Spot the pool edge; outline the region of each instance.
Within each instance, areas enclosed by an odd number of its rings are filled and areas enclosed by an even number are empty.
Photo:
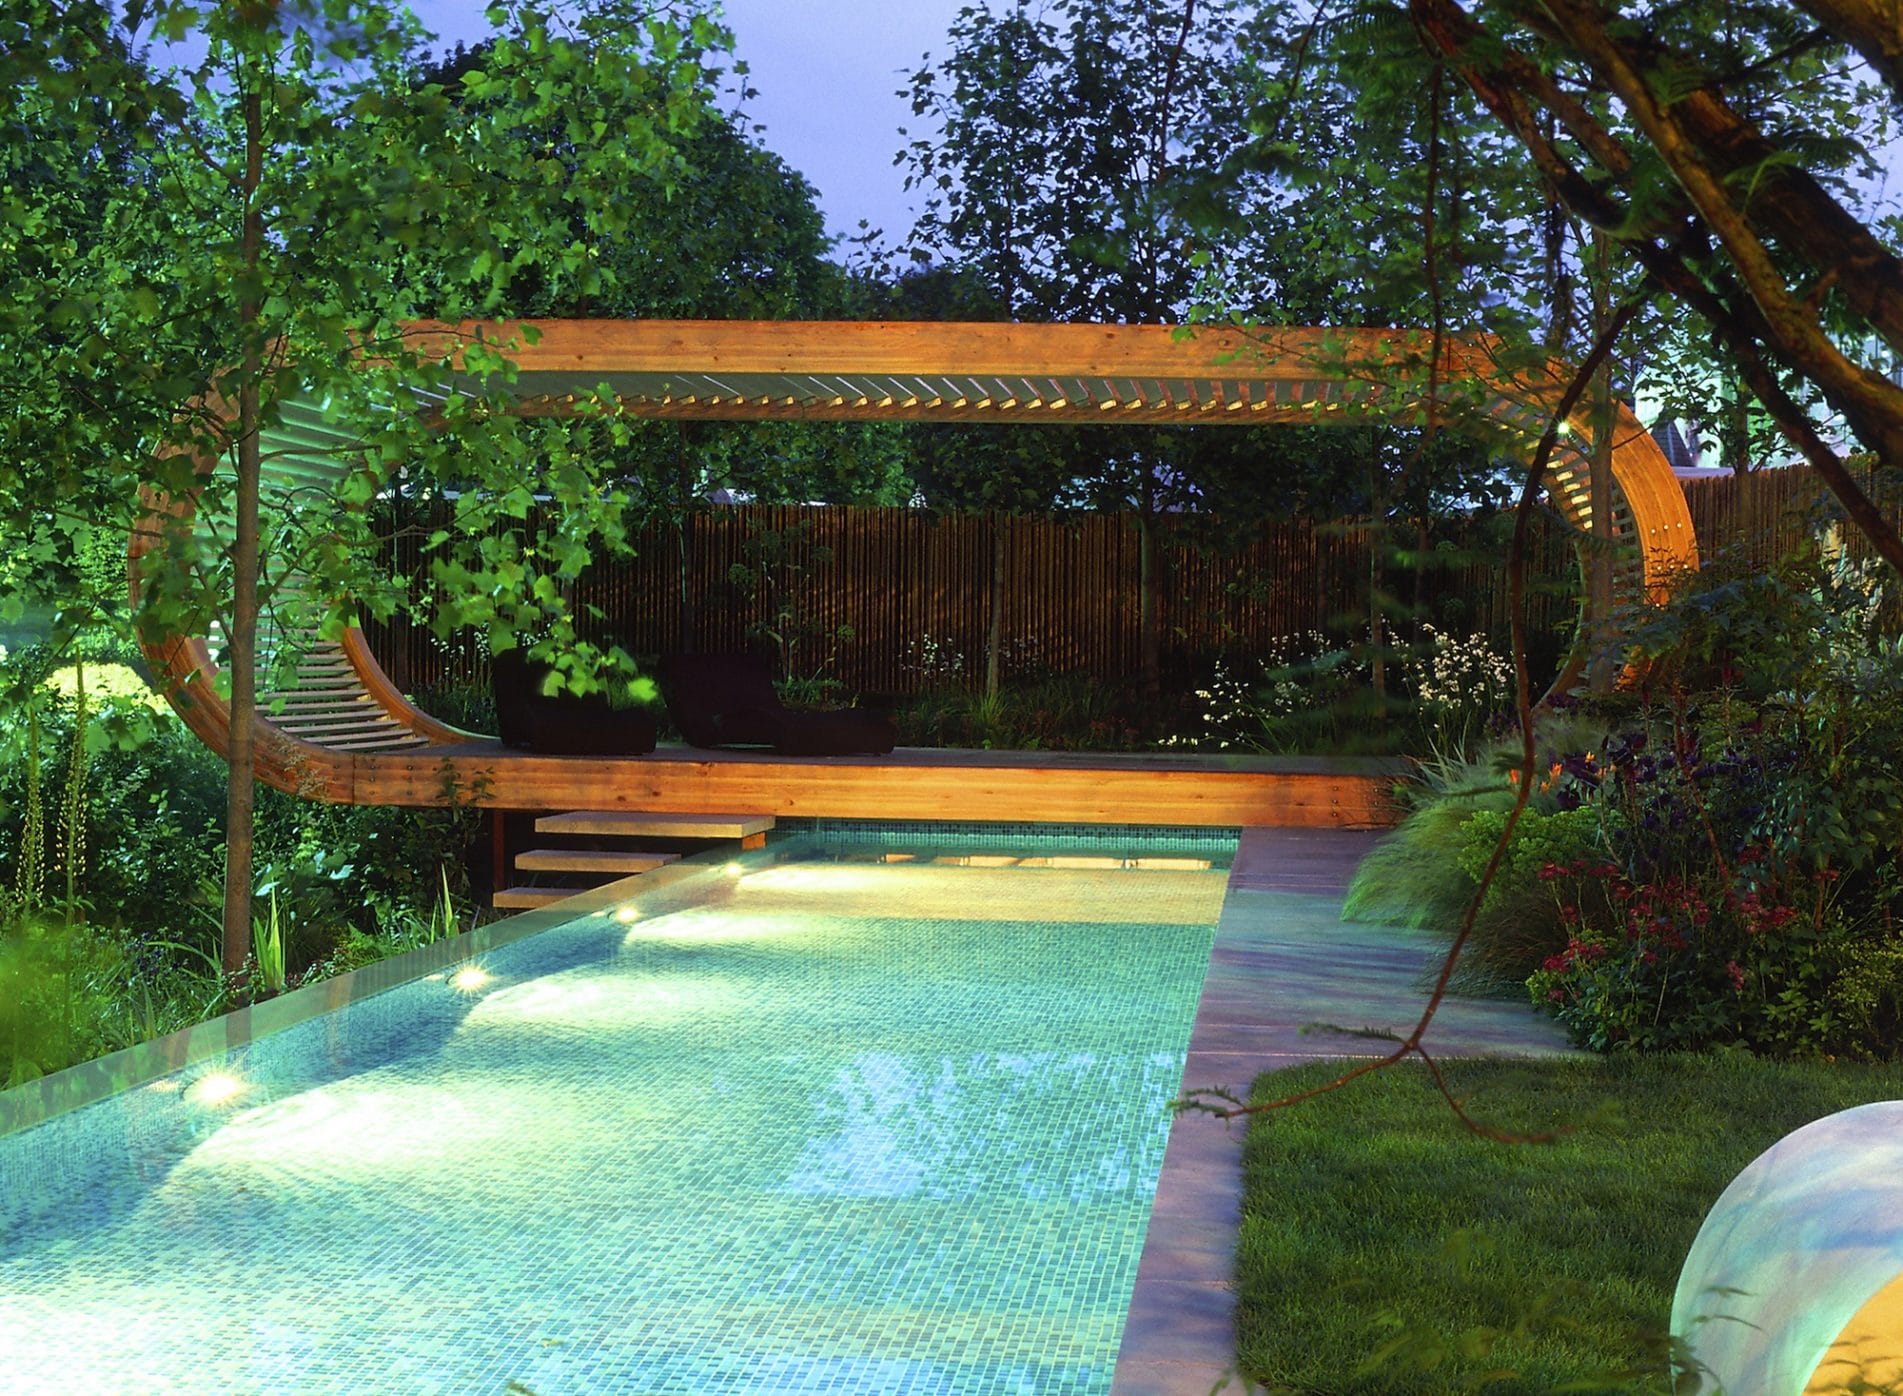
[[[474,958],[489,951],[617,906],[633,895],[672,888],[677,883],[713,875],[715,868],[735,860],[731,850],[715,848],[654,870],[581,891],[551,906],[523,911],[451,937],[279,995],[0,1092],[0,1140],[193,1065]]]

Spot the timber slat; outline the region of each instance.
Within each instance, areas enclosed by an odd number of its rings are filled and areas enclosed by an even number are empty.
[[[273,697],[272,706],[283,703],[283,714],[271,713],[274,720],[281,716],[306,714],[347,713],[368,709],[378,710],[366,694],[346,695],[304,696],[290,694]],[[261,699],[261,710],[264,705]]]
[[[741,838],[764,833],[774,827],[775,819],[771,814],[649,813],[595,810],[582,810],[539,817],[534,824],[538,833],[580,834],[638,837]]]
[[[322,736],[338,736],[390,730],[408,735],[408,729],[386,714],[351,722],[317,722],[277,723],[281,729],[309,740]]]
[[[495,909],[526,910],[548,906],[573,896],[585,889],[568,888],[512,887],[498,890],[492,895],[491,904]]]
[[[328,750],[344,753],[351,752],[364,752],[425,747],[429,744],[425,738],[408,733],[407,729],[402,729],[405,735],[369,740],[329,741],[320,744]]]
[[[514,864],[519,871],[569,872],[625,875],[645,873],[680,859],[680,853],[574,849],[535,849],[516,854]]]

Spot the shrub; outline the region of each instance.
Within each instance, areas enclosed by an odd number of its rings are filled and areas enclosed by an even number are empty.
[[[29,651],[24,668],[9,670],[12,705],[0,713],[0,1076],[19,1081],[200,1021],[227,1006],[216,957],[224,862],[225,764],[167,711],[155,711],[141,689],[103,695],[94,681],[102,666],[88,664],[86,724],[78,744],[76,704]],[[467,897],[466,859],[476,819],[468,808],[421,810],[312,804],[269,789],[259,791],[255,850],[262,898],[276,897],[282,963],[263,972],[271,988],[383,957],[442,934],[447,888]],[[75,899],[64,898],[67,862],[74,862]],[[268,900],[259,909],[270,945]]]
[[[1580,860],[1596,850],[1602,836],[1597,811],[1582,807],[1545,813],[1531,807],[1522,813],[1503,859],[1476,914],[1466,952],[1475,971],[1518,985],[1568,940],[1568,930],[1559,905],[1542,875],[1552,865]],[[1463,823],[1457,863],[1475,890],[1505,828],[1506,810],[1481,810]]]
[[[1510,660],[1494,650],[1486,635],[1474,632],[1461,639],[1425,624],[1426,649],[1403,663],[1404,680],[1414,695],[1430,750],[1437,752],[1462,752],[1485,731],[1489,723],[1504,713],[1513,702],[1513,668]]]
[[[1392,750],[1405,735],[1405,724],[1390,721],[1407,706],[1373,693],[1365,649],[1313,631],[1277,638],[1259,659],[1237,660],[1218,655],[1206,680],[1194,688],[1200,722],[1192,744],[1216,749],[1280,754],[1323,751]]]
[[[1449,752],[1418,764],[1412,778],[1395,787],[1398,801],[1412,810],[1399,826],[1361,862],[1353,878],[1344,905],[1343,916],[1455,933],[1478,886],[1478,878],[1516,794],[1518,746],[1497,742],[1468,757]],[[1534,790],[1527,813],[1537,816],[1559,810],[1561,795],[1555,779]],[[1470,851],[1480,836],[1469,826],[1484,813],[1490,834],[1477,860]],[[1544,726],[1539,737],[1543,748],[1552,734]],[[1562,740],[1571,733],[1560,723]]]
[[[1601,861],[1554,860],[1546,874],[1570,934],[1528,982],[1534,998],[1551,1009],[1578,1041],[1602,1049],[1738,1045],[1785,1054],[1892,1056],[1899,1052],[1898,856],[1903,847],[1903,654],[1875,623],[1882,599],[1863,570],[1802,554],[1766,572],[1718,566],[1640,630],[1665,696],[1605,746],[1601,759],[1570,766],[1571,797],[1597,810],[1609,838]]]
[[[40,913],[13,917],[0,928],[0,1061],[6,1065],[5,1086],[16,1086],[124,1044],[113,1032],[115,986],[123,971],[119,950],[110,938],[81,923],[70,923],[57,916]]]

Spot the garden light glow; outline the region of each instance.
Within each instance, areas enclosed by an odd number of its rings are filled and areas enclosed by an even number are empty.
[[[247,1083],[236,1075],[221,1071],[216,1071],[199,1078],[185,1093],[186,1098],[196,1103],[215,1106],[225,1104],[235,1099],[247,1089]]]

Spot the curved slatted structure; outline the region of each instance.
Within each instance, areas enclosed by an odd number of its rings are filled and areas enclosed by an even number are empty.
[[[545,321],[412,327],[447,362],[444,395],[474,389],[456,369],[470,343],[501,344],[516,367],[513,409],[529,415],[608,410],[641,417],[706,420],[825,420],[1226,426],[1422,419],[1433,397],[1450,427],[1503,433],[1510,445],[1529,450],[1567,385],[1564,365],[1505,366],[1497,343],[1482,337],[1446,338],[1433,365],[1424,332],[1337,329],[1179,330],[1161,326],[836,322]],[[265,627],[260,665],[290,651],[294,679],[262,697],[257,749],[261,779],[320,798],[350,802],[428,804],[443,802],[445,777],[487,784],[480,802],[500,808],[611,807],[617,787],[600,784],[585,799],[577,762],[606,770],[607,762],[516,754],[424,715],[397,692],[354,628],[333,640]],[[1675,571],[1697,566],[1696,542],[1682,493],[1660,449],[1622,404],[1612,450],[1611,537],[1620,550],[1615,586],[1624,601],[1659,596]],[[352,431],[310,403],[287,403],[263,443],[266,500],[290,509],[320,506],[362,455]],[[224,753],[229,712],[216,690],[212,645],[205,637],[169,637],[146,648],[177,709],[208,744]],[[1548,497],[1582,535],[1591,530],[1590,424],[1575,419],[1553,460]],[[149,525],[172,517],[203,527],[191,499],[155,504]],[[691,797],[652,787],[641,793],[645,809],[692,808]],[[151,532],[143,528],[131,547],[134,586]]]

